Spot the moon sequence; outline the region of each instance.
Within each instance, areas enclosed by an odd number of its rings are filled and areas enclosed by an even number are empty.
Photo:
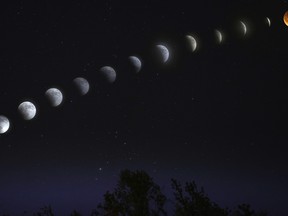
[[[23,120],[27,121],[31,120],[35,118],[37,113],[37,108],[33,102],[29,101],[23,101],[18,107],[18,112]],[[49,88],[44,94],[49,103],[51,107],[56,107],[60,106],[63,102],[63,94],[61,90],[57,88]],[[90,89],[90,85],[87,79],[83,77],[77,77],[72,80],[74,88],[78,93],[81,96],[87,95]],[[165,64],[171,59],[170,52],[166,45],[161,43],[154,46],[154,50],[157,55],[155,56],[160,63]],[[103,66],[97,71],[107,83],[111,84],[116,81],[117,75],[116,71],[113,67],[109,66]],[[142,69],[142,60],[137,56],[132,55],[128,56],[127,60],[134,73],[138,74]],[[198,43],[194,36],[188,34],[184,37],[189,49],[192,53],[199,49],[198,47]],[[0,115],[0,134],[6,133],[10,127],[10,122],[8,118],[4,115]],[[219,29],[215,29],[216,42],[219,44],[223,43],[223,33]],[[247,26],[243,21],[239,21],[241,28],[242,34],[245,36],[247,33]],[[283,17],[284,22],[288,27],[288,10]],[[265,20],[269,27],[271,26],[271,20],[266,16]]]

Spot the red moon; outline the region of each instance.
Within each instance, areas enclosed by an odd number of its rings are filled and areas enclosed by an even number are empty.
[[[285,24],[288,26],[288,11],[286,11],[286,13],[284,15],[283,19]]]

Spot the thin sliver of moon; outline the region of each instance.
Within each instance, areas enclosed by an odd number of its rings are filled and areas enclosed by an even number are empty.
[[[266,21],[269,27],[271,26],[271,20],[267,17],[266,16]]]
[[[245,23],[242,21],[240,21],[243,31],[243,35],[245,36],[247,32],[247,28]]]
[[[222,33],[218,30],[216,28],[215,32],[217,40],[217,41],[219,44],[222,43],[223,38]]]

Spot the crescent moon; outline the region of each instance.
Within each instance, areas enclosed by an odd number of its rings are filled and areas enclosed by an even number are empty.
[[[116,79],[116,72],[112,67],[108,66],[102,66],[104,67],[100,68],[100,72],[106,81],[110,83],[114,83]]]
[[[141,70],[142,64],[139,58],[135,56],[129,56],[128,58],[130,63],[131,63],[132,66],[135,72],[137,73]]]
[[[162,62],[165,63],[168,61],[169,57],[169,50],[163,45],[156,45],[156,47],[159,53],[160,53],[161,59]]]
[[[50,106],[56,107],[60,105],[62,103],[63,99],[63,95],[61,91],[59,89],[55,88],[52,88],[48,89],[45,93],[46,98],[48,99],[50,104],[52,105]]]
[[[74,79],[73,82],[74,85],[80,94],[81,95],[83,96],[84,95],[88,93],[89,89],[90,88],[89,83],[86,79],[81,77],[78,77]]]
[[[186,35],[186,39],[189,44],[189,46],[192,52],[194,52],[195,51],[197,47],[197,43],[196,39],[192,36],[190,35]]]
[[[287,27],[288,25],[288,11],[286,11],[284,15],[283,20]]]
[[[9,119],[5,116],[1,115],[0,118],[0,134],[4,134],[5,133],[9,130],[10,124]]]
[[[269,27],[271,26],[271,20],[267,17],[266,16],[266,21]]]
[[[219,30],[215,30],[215,35],[216,33],[217,40],[219,44],[222,43],[223,38],[222,34]]]
[[[247,32],[247,28],[245,23],[242,21],[240,21],[241,25],[242,25],[243,31],[244,36],[245,36]]]
[[[23,102],[18,106],[18,110],[24,120],[30,120],[34,118],[36,114],[36,109],[35,105],[32,102],[26,101],[24,102]]]

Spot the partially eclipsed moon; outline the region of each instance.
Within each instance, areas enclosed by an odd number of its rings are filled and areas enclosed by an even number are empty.
[[[160,54],[161,59],[162,63],[166,63],[168,61],[169,57],[169,50],[163,45],[156,45],[156,47],[157,49]]]
[[[63,94],[62,93],[59,89],[55,88],[52,88],[48,89],[45,93],[46,98],[48,99],[50,104],[54,107],[59,106],[62,102],[63,98]]]
[[[286,11],[284,15],[283,20],[287,27],[288,25],[288,11]]]
[[[215,30],[216,38],[217,36],[217,41],[219,44],[222,43],[223,38],[222,34],[219,30]]]
[[[197,47],[197,43],[196,39],[192,36],[188,35],[186,35],[186,39],[192,52],[194,52],[195,51]]]
[[[10,123],[8,118],[2,115],[0,117],[0,134],[2,134],[8,131],[9,127],[10,127]]]
[[[242,21],[240,21],[241,25],[243,29],[243,32],[244,36],[245,36],[247,32],[247,28],[245,23]]]
[[[74,79],[73,82],[78,91],[82,96],[88,93],[89,89],[89,83],[86,79],[81,77],[78,77]]]
[[[139,58],[135,56],[129,56],[128,58],[130,63],[131,63],[132,66],[135,72],[137,73],[141,70],[142,64]]]
[[[266,21],[269,27],[271,26],[271,20],[267,17],[266,16]]]
[[[100,72],[104,78],[107,82],[111,83],[115,82],[116,78],[116,72],[112,67],[108,66],[103,66],[105,67],[100,68]]]
[[[30,120],[34,118],[36,114],[36,108],[34,104],[28,101],[24,101],[26,102],[23,102],[19,105],[18,110],[20,114],[24,120]]]

